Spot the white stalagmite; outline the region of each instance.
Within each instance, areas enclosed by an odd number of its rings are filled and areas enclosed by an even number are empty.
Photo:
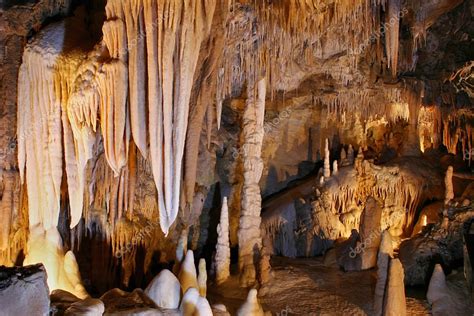
[[[164,308],[171,309],[175,309],[179,307],[181,286],[178,279],[176,277],[170,270],[164,269],[152,280],[145,290],[145,294],[153,300],[159,307]]]
[[[223,199],[220,218],[220,222],[217,227],[218,239],[216,247],[215,265],[216,267],[216,283],[220,284],[226,281],[230,275],[230,254],[229,231],[229,223],[227,197],[224,197]]]
[[[199,262],[198,270],[199,272],[197,281],[198,281],[199,292],[201,297],[206,297],[207,291],[207,276],[206,263],[205,259],[201,258]]]
[[[239,316],[264,316],[264,311],[258,300],[257,295],[258,293],[256,289],[251,289],[248,294],[246,302],[239,308],[236,315]]]
[[[183,316],[191,316],[195,315],[195,313],[200,297],[198,290],[196,288],[192,287],[187,290],[184,294],[179,309]]]
[[[445,177],[445,204],[448,204],[454,197],[454,191],[452,179],[453,175],[453,167],[451,166],[450,165],[447,169]]]
[[[325,142],[324,155],[324,164],[323,175],[325,178],[329,178],[331,174],[330,167],[330,159],[329,142],[327,138],[326,138]]]
[[[338,164],[337,160],[334,160],[333,163],[333,173],[334,175],[338,173]]]
[[[194,255],[192,250],[188,250],[186,254],[185,258],[181,266],[181,269],[179,273],[179,279],[181,286],[183,294],[190,288],[194,288],[199,289],[198,285],[197,276],[196,270],[194,262]]]
[[[243,132],[244,145],[246,149],[243,153],[244,171],[244,180],[241,205],[242,207],[238,232],[239,248],[239,268],[241,272],[240,283],[244,286],[255,284],[256,279],[256,269],[254,259],[256,252],[260,251],[262,244],[260,228],[261,219],[260,215],[261,211],[261,197],[259,183],[262,174],[263,166],[261,155],[264,132],[264,121],[266,90],[266,79],[264,78],[253,84],[249,83],[248,92],[248,96],[243,116]]]

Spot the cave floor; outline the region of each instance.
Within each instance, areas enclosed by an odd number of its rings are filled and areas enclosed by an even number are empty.
[[[271,311],[273,315],[372,315],[373,296],[376,280],[376,270],[346,273],[335,267],[325,266],[322,258],[296,259],[276,257],[272,259],[273,277],[269,284],[259,290],[259,297],[265,311]],[[211,304],[220,303],[225,304],[230,312],[234,315],[239,306],[245,301],[247,291],[238,287],[238,276],[233,277],[220,286],[210,286],[208,295]],[[407,315],[430,315],[428,304],[421,294],[410,290],[407,294]]]

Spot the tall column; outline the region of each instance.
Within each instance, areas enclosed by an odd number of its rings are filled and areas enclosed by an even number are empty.
[[[263,162],[261,158],[261,151],[263,142],[264,130],[265,96],[266,98],[266,80],[263,78],[253,85],[249,83],[246,107],[243,116],[243,147],[242,156],[244,164],[244,180],[242,196],[241,214],[238,233],[239,245],[239,268],[241,273],[240,286],[250,286],[254,284],[256,280],[256,267],[258,263],[262,242],[260,230],[261,216],[261,194],[259,184],[263,168]]]

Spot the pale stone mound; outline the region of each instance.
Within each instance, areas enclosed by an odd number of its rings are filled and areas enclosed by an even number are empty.
[[[145,293],[150,299],[154,301],[156,305],[162,308],[175,309],[179,307],[181,285],[175,275],[168,270],[164,269],[153,279],[145,290]]]
[[[45,232],[40,225],[30,229],[30,235],[28,245],[28,251],[24,261],[24,265],[42,263],[47,271],[48,277],[47,281],[50,290],[61,289],[71,293],[81,299],[85,299],[88,295],[82,284],[78,266],[74,254],[70,251],[65,254],[62,249],[62,245],[61,238],[56,228],[52,228]]]
[[[181,266],[181,269],[179,273],[179,279],[181,286],[183,294],[190,288],[198,288],[197,274],[194,262],[194,255],[192,250],[188,250],[186,254],[185,258]]]
[[[0,267],[0,315],[48,315],[50,307],[49,292],[48,286],[46,280],[46,275],[45,268],[41,265],[36,265],[20,268],[10,268]]]
[[[444,272],[440,264],[436,264],[430,282],[428,289],[427,296],[428,301],[431,305],[432,314],[435,316],[450,315],[472,315],[472,305],[469,301],[469,295],[461,290],[453,284],[447,282]],[[464,279],[462,278],[462,283],[464,286]]]
[[[257,295],[258,293],[256,289],[251,289],[248,294],[246,302],[239,308],[237,312],[237,316],[264,316],[265,314],[263,309],[258,300]]]

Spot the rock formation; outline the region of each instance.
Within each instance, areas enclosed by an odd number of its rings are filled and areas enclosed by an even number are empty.
[[[49,291],[46,281],[47,276],[45,269],[42,265],[35,265],[33,266],[18,268],[8,268],[0,267],[0,303],[2,307],[1,313],[5,315],[48,315],[50,306]]]
[[[362,269],[369,269],[375,266],[377,262],[377,256],[382,234],[380,227],[381,227],[381,221],[382,211],[377,201],[373,198],[369,197],[366,202],[365,208],[362,214],[362,218],[360,226],[360,235],[361,245],[358,246],[363,248],[360,255],[362,260]]]
[[[386,291],[389,275],[389,270],[390,262],[393,257],[393,250],[392,239],[390,234],[386,229],[382,235],[382,239],[379,250],[378,254],[377,263],[377,281],[375,289],[374,302],[374,315],[379,315],[379,316],[384,314],[384,302],[386,295]]]
[[[205,298],[207,293],[207,276],[206,263],[205,259],[201,258],[199,261],[198,270],[199,272],[197,282],[200,296]]]
[[[179,273],[179,281],[181,285],[183,295],[189,288],[199,289],[197,277],[196,269],[194,261],[194,254],[192,250],[188,250],[181,266],[181,269]]]
[[[239,243],[239,268],[241,272],[240,283],[244,286],[249,286],[254,284],[257,276],[256,267],[258,258],[262,244],[260,229],[261,196],[260,193],[259,181],[262,173],[263,165],[261,158],[261,150],[264,133],[263,125],[264,121],[266,90],[266,78],[257,80],[254,85],[249,85],[246,106],[243,117],[243,133],[244,145],[246,149],[243,154],[243,160],[244,166],[243,175],[244,181],[242,195],[242,207],[240,219],[238,235]]]
[[[158,307],[169,309],[175,309],[179,307],[181,289],[181,285],[175,275],[168,270],[164,269],[155,277],[145,290],[145,294],[151,299],[153,300]]]
[[[390,259],[390,264],[388,276],[388,280],[386,294],[386,298],[384,306],[384,310],[383,315],[388,315],[392,316],[399,315],[406,315],[406,302],[405,293],[404,274],[403,267],[399,259]]]
[[[247,298],[245,302],[238,310],[236,315],[239,316],[248,316],[252,315],[259,316],[264,316],[264,312],[262,307],[259,302],[257,296],[258,293],[256,289],[251,289],[248,294]]]
[[[331,176],[330,165],[330,157],[329,144],[329,140],[327,139],[325,140],[324,155],[324,161],[323,174],[324,178],[328,178]]]
[[[465,232],[473,216],[472,170],[474,131],[474,63],[471,59],[474,3],[466,0],[401,1],[291,0],[267,1],[227,0],[3,0],[0,4],[0,223],[0,265],[15,266],[42,263],[49,278],[44,282],[43,271],[0,273],[1,289],[9,298],[0,313],[103,314],[228,315],[242,300],[233,287],[261,287],[261,301],[275,314],[349,314],[370,313],[371,298],[370,268],[379,266],[374,302],[375,314],[429,313],[419,297],[410,297],[404,311],[403,286],[427,284],[433,265],[441,261],[448,272],[441,302],[434,289],[429,292],[434,314],[472,314],[457,267],[462,261],[469,281],[471,273],[471,236]],[[239,314],[262,315],[254,289]],[[205,295],[213,302],[224,292],[227,307],[211,307]],[[31,296],[30,305],[20,306],[8,290],[20,297]],[[38,297],[31,295],[30,281],[41,286]],[[231,259],[238,261],[236,275],[230,275]],[[42,294],[51,290],[50,312]],[[312,257],[325,255],[324,267]],[[197,276],[194,255],[201,258]],[[436,289],[438,270],[431,281]],[[17,285],[25,285],[24,293],[18,292]]]
[[[217,227],[218,239],[216,247],[215,263],[216,269],[216,280],[217,284],[225,282],[230,275],[230,254],[229,231],[229,225],[228,210],[227,197],[224,197],[222,203],[220,218],[220,222]]]
[[[453,175],[453,167],[451,166],[450,165],[446,171],[446,173],[444,182],[445,184],[445,204],[447,204],[454,198],[453,183],[452,179]]]

